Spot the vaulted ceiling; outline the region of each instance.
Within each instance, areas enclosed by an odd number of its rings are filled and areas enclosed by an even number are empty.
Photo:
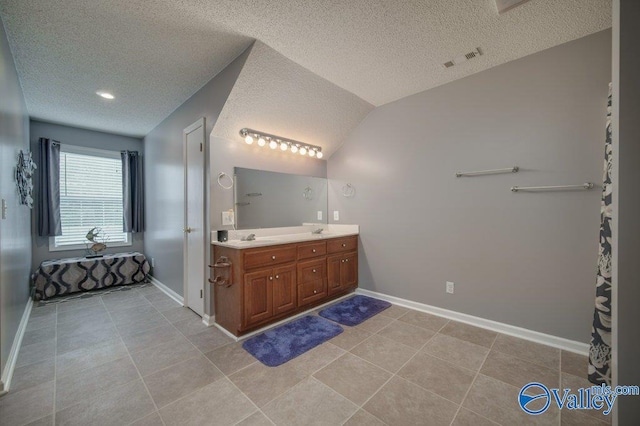
[[[234,59],[256,39],[321,77],[374,105],[380,105],[601,30],[611,27],[611,0],[531,0],[501,15],[497,14],[495,0],[103,0],[0,0],[0,13],[6,29],[30,114],[33,118],[116,133],[143,136]],[[446,69],[442,63],[478,47],[482,50],[483,56]],[[116,97],[112,102],[95,96],[96,90],[111,90]]]

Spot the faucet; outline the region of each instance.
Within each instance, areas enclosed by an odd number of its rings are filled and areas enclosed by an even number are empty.
[[[242,241],[254,241],[255,239],[255,235],[256,234],[252,233],[246,236],[241,238]]]
[[[323,228],[319,228],[317,229],[313,231],[312,230],[312,234],[321,234],[321,233],[323,230]]]

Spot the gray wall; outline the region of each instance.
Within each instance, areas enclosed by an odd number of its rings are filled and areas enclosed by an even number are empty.
[[[640,190],[640,82],[637,77],[640,73],[640,58],[637,41],[640,37],[638,26],[640,19],[640,3],[635,0],[619,0],[614,8],[614,34],[620,38],[614,42],[614,119],[613,123],[614,135],[614,156],[618,157],[614,168],[617,178],[614,183],[614,220],[614,291],[613,310],[617,316],[614,320],[614,357],[614,379],[618,385],[640,385],[640,368],[638,361],[640,346],[638,326],[640,322],[640,311],[637,306],[640,299],[640,264],[638,260],[640,256]],[[640,407],[637,396],[619,397],[617,404],[618,425],[640,424]]]
[[[38,140],[42,137],[56,140],[63,144],[79,146],[98,149],[118,151],[127,150],[133,150],[143,153],[143,144],[141,139],[113,134],[32,120],[30,124],[30,130],[31,148],[34,153],[34,157],[38,163]],[[68,257],[83,256],[87,250],[49,251],[49,238],[37,236],[36,211],[34,208],[32,225],[33,247],[32,268],[37,267],[43,260]],[[104,253],[116,253],[126,251],[137,251],[144,252],[143,233],[133,233],[132,246],[107,248]],[[36,196],[39,189],[37,177],[34,182],[34,192]]]
[[[497,67],[381,107],[371,112],[337,153],[328,162],[330,221],[334,210],[340,210],[340,222],[361,225],[360,286],[367,289],[582,342],[589,342],[594,299],[595,272],[598,244],[600,190],[553,193],[511,193],[511,185],[554,185],[601,181],[607,92],[611,74],[611,31],[607,30]],[[519,165],[521,173],[456,179],[455,172],[509,167]],[[345,181],[355,184],[356,197],[346,199],[339,193]],[[445,294],[445,281],[455,281],[455,294]]]
[[[0,219],[0,371],[4,370],[19,324],[29,297],[29,275],[31,264],[31,244],[30,211],[26,206],[19,205],[14,174],[19,150],[29,150],[29,130],[27,110],[11,53],[1,19],[0,22],[0,198],[5,199],[8,207],[6,219]]]
[[[155,258],[153,276],[178,294],[183,295],[184,181],[183,154],[183,129],[205,116],[207,139],[243,66],[250,49],[248,49],[165,119],[144,138],[145,154],[146,227],[145,238],[145,252],[149,258]],[[211,149],[207,141],[207,150],[211,150],[211,157],[216,155],[215,149]]]

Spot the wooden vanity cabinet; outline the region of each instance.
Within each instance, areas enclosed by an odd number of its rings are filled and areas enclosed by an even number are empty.
[[[218,324],[233,334],[238,336],[339,297],[354,289],[357,285],[357,236],[346,237],[255,248],[239,249],[214,245],[212,252],[212,264],[221,256],[227,257],[231,264],[231,282],[224,285],[213,284],[215,319]]]

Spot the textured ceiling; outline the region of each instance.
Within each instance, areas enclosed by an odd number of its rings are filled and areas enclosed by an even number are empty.
[[[239,130],[246,127],[287,138],[321,146],[325,157],[329,158],[350,133],[374,107],[352,93],[340,88],[290,60],[263,43],[256,41],[232,90],[212,130],[212,135],[223,139],[241,141]],[[291,153],[283,153],[265,148],[250,147],[243,143],[237,149],[262,150],[264,155],[281,155],[291,157]]]
[[[531,0],[501,15],[497,13],[494,0],[169,0],[0,0],[0,10],[14,55],[30,113],[36,118],[127,134],[144,135],[247,47],[253,38],[260,40],[288,58],[344,89],[375,105],[380,105],[577,38],[611,27],[611,0]],[[441,64],[476,47],[481,47],[484,56],[448,69]],[[94,92],[100,89],[111,89],[118,98],[109,104],[96,97]]]

